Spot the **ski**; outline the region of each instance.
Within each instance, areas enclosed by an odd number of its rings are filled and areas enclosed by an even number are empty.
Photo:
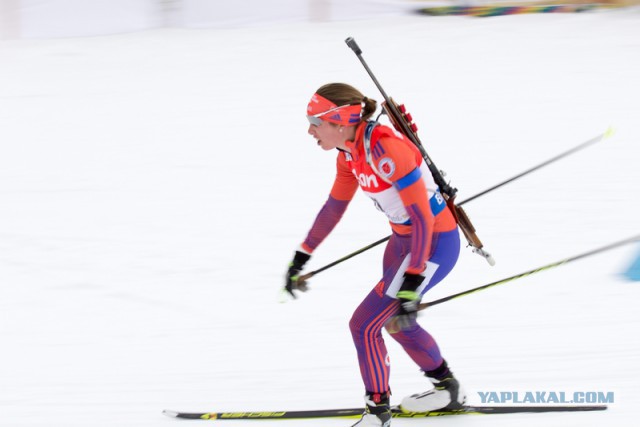
[[[346,409],[310,410],[296,411],[271,411],[249,412],[183,412],[164,410],[162,413],[170,417],[186,419],[217,420],[277,419],[301,419],[324,418],[358,418],[364,413],[364,408],[349,408]],[[537,413],[562,412],[595,411],[607,410],[607,405],[551,405],[549,406],[466,406],[459,410],[434,411],[423,413],[404,413],[397,407],[392,408],[393,418],[416,418],[459,415],[494,414]]]

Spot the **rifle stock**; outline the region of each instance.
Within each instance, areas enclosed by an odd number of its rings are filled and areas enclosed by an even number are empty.
[[[394,127],[398,131],[407,137],[419,150],[423,158],[427,164],[433,176],[436,183],[439,187],[441,192],[450,199],[454,199],[457,192],[456,188],[451,187],[449,183],[445,181],[441,171],[436,166],[431,159],[424,148],[417,133],[417,126],[414,122],[410,114],[406,112],[404,105],[398,105],[391,97],[382,103],[383,110],[388,117]]]
[[[473,247],[473,251],[481,255],[488,261],[490,265],[494,265],[495,262],[491,255],[483,249],[484,245],[477,235],[476,230],[467,214],[461,206],[456,205],[455,200],[457,189],[452,187],[444,178],[441,171],[437,168],[426,152],[417,134],[417,127],[413,121],[411,115],[407,113],[403,105],[398,105],[391,97],[382,103],[383,110],[396,130],[404,135],[418,148],[430,170],[434,179],[447,203],[459,227],[466,239],[469,246]]]

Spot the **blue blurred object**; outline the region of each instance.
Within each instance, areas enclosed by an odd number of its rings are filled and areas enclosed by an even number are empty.
[[[628,279],[634,281],[640,281],[640,253],[639,251],[637,255],[635,258],[628,269],[622,274]]]

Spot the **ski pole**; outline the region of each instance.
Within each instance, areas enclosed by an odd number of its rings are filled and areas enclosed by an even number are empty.
[[[298,283],[303,283],[315,275],[336,265],[353,257],[374,247],[390,239],[391,236],[386,236],[388,237],[383,238],[343,257],[316,270],[310,272],[303,275],[299,276]]]
[[[518,174],[491,187],[466,199],[458,204],[462,205],[466,203],[482,196],[513,181],[541,168],[591,145],[604,140],[613,135],[615,131],[613,127],[609,127],[605,132],[574,147],[547,160]]]
[[[488,193],[535,171],[554,162],[600,141],[602,141],[610,137],[614,134],[614,130],[611,126],[603,133],[568,150],[522,172],[513,177],[499,183],[458,203],[459,206],[478,198]],[[387,236],[339,259],[323,267],[299,277],[302,281],[307,280],[316,274],[377,246],[389,240],[391,236]]]
[[[640,240],[640,234],[620,241],[577,255],[573,256],[533,269],[481,286],[474,288],[455,294],[432,301],[419,304],[419,310],[423,310],[429,307],[436,305],[480,291],[496,286],[508,283],[517,279],[524,277],[578,260],[607,251]]]

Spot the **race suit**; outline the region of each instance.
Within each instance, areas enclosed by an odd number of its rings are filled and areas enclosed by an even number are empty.
[[[423,275],[425,279],[417,291],[422,295],[442,280],[456,264],[460,249],[460,240],[456,222],[417,147],[406,138],[387,127],[373,122],[364,122],[357,127],[355,141],[347,141],[348,151],[340,150],[337,157],[337,173],[328,199],[318,214],[312,227],[302,245],[304,251],[311,254],[338,223],[359,186],[387,217],[393,231],[384,253],[382,278],[357,308],[350,321],[350,328],[357,351],[361,373],[367,392],[382,393],[389,391],[390,362],[381,332],[383,326],[423,371],[434,370],[444,361],[438,347],[431,335],[416,322],[401,330],[391,327],[390,319],[398,312],[399,303],[395,296],[402,284],[404,272]]]

